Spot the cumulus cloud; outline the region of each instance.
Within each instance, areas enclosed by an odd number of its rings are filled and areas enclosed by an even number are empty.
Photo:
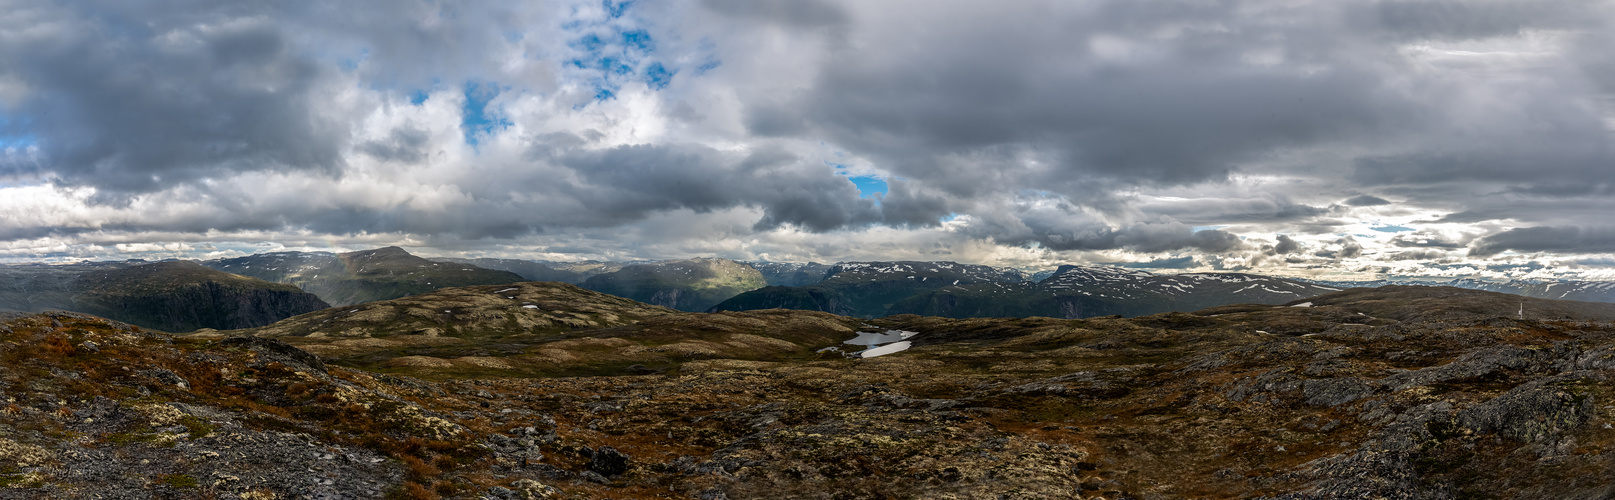
[[[1476,260],[1507,252],[1600,253],[1615,247],[1602,222],[1615,207],[1609,100],[1615,89],[1611,6],[1584,2],[1351,2],[1244,0],[1217,3],[1065,2],[748,1],[515,3],[157,1],[0,2],[0,173],[0,239],[14,255],[200,252],[207,241],[335,241],[415,244],[444,251],[626,258],[765,254],[819,259],[945,256],[1042,265],[1062,260],[1285,269],[1367,259],[1432,259],[1463,248]],[[852,178],[881,180],[880,193],[854,184]]]
[[[1290,238],[1289,236],[1280,234],[1276,238],[1276,243],[1271,250],[1271,254],[1275,254],[1280,255],[1296,253],[1301,251],[1305,248],[1301,243]]]
[[[1505,251],[1532,252],[1597,253],[1615,252],[1615,228],[1607,227],[1566,227],[1538,226],[1536,227],[1516,228],[1486,235],[1472,242],[1469,247],[1469,255],[1483,257],[1493,256]]]
[[[1345,205],[1358,207],[1389,205],[1391,202],[1382,198],[1366,194],[1350,198],[1341,203]]]

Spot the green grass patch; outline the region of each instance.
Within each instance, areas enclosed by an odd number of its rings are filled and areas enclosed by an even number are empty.
[[[187,415],[181,419],[179,423],[188,429],[188,434],[191,439],[197,439],[206,437],[214,432],[215,428],[208,422],[198,417]]]
[[[198,487],[199,481],[193,476],[182,474],[168,474],[160,477],[159,482],[176,489],[192,489]]]

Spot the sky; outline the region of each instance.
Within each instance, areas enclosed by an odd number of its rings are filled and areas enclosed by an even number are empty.
[[[942,260],[1037,269],[1068,263],[1125,265],[1160,271],[1240,271],[1341,280],[1390,276],[1615,279],[1615,50],[1615,5],[1607,1],[1094,0],[1000,1],[675,0],[502,2],[0,0],[0,262],[229,257],[278,250],[353,250],[398,244],[420,255],[562,260],[714,257],[768,261]]]

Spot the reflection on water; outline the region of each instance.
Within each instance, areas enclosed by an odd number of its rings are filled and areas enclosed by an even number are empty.
[[[907,341],[901,341],[872,348],[859,353],[862,358],[870,358],[887,354],[904,351],[911,347],[911,342]]]
[[[887,330],[883,332],[859,332],[855,338],[845,341],[844,344],[864,346],[868,349],[858,353],[858,357],[867,358],[898,352],[908,349],[912,344],[905,340],[913,336],[918,332],[895,330]]]
[[[888,330],[884,332],[859,332],[855,338],[845,341],[844,344],[860,345],[867,346],[875,346],[887,344],[904,340],[916,334],[915,332],[896,330]]]

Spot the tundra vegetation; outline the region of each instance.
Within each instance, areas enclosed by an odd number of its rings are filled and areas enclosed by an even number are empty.
[[[679,312],[556,283],[464,287],[305,314],[262,328],[173,336],[74,312],[14,315],[0,323],[0,497],[286,498],[303,496],[429,498],[1607,498],[1615,459],[1615,394],[1608,381],[1615,364],[1615,305],[1555,301],[1436,286],[1345,290],[1283,305],[1246,304],[1135,317],[957,319],[904,315],[865,320],[815,311]],[[912,330],[909,350],[869,359],[824,350],[865,331]]]

